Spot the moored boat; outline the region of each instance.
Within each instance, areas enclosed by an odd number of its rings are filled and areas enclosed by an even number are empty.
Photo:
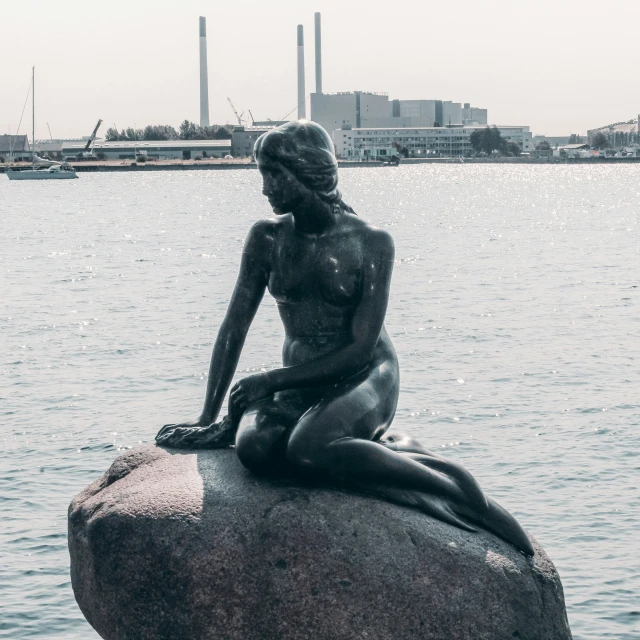
[[[31,87],[32,93],[32,168],[25,170],[11,170],[5,172],[10,180],[31,180],[54,179],[70,179],[78,177],[72,166],[66,163],[56,163],[37,158],[42,162],[50,165],[43,168],[37,168],[35,149],[35,66],[32,69],[32,83]]]
[[[56,164],[49,167],[39,169],[35,168],[24,170],[12,170],[6,171],[7,177],[11,180],[67,179],[79,178],[71,165],[65,163],[63,164]]]

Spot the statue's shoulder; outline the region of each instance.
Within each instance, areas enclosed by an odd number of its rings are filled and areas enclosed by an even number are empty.
[[[283,232],[283,228],[287,226],[288,221],[279,218],[275,219],[261,219],[255,222],[250,229],[247,238],[247,242],[259,243],[260,244],[272,242],[277,236]]]
[[[251,227],[246,238],[244,248],[244,253],[255,254],[268,255],[273,245],[273,242],[278,232],[278,224],[276,220],[262,219],[255,222]]]
[[[272,235],[277,232],[278,225],[278,221],[273,219],[260,219],[253,224],[249,231],[248,236],[249,238],[254,237],[266,237]]]
[[[392,235],[386,230],[370,224],[361,218],[353,217],[350,222],[356,228],[363,239],[372,250],[378,252],[394,252],[394,243]]]

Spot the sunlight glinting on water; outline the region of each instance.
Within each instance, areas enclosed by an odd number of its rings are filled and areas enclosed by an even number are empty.
[[[637,638],[640,633],[640,580],[637,533],[640,526],[638,485],[640,345],[639,270],[640,166],[444,165],[341,169],[343,197],[363,218],[392,232],[396,245],[396,264],[386,325],[400,357],[402,389],[395,425],[468,467],[490,495],[508,508],[545,548],[561,575],[573,637],[588,640]],[[271,215],[256,170],[86,174],[75,182],[10,182],[0,176],[1,229],[0,394],[1,437],[0,490],[3,526],[0,532],[0,638],[97,639],[75,604],[69,581],[65,510],[73,495],[103,472],[119,451],[150,441],[163,423],[197,416],[201,408],[211,349],[234,283],[245,234],[254,220]],[[279,365],[283,332],[272,300],[266,297],[247,341],[236,377]]]

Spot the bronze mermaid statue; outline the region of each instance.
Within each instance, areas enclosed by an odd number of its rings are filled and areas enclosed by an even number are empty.
[[[334,485],[375,494],[393,502],[415,507],[436,518],[471,532],[483,527],[530,556],[534,553],[530,539],[512,515],[484,494],[477,481],[462,466],[428,450],[407,435],[388,433],[396,410],[399,388],[399,369],[396,353],[384,325],[394,259],[394,247],[391,235],[366,223],[341,199],[333,144],[323,127],[305,120],[280,126],[260,136],[253,151],[263,180],[263,190],[277,218],[257,221],[250,230],[245,243],[237,282],[214,346],[203,411],[195,421],[165,425],[155,438],[160,446],[186,448],[214,448],[235,445],[237,456],[244,466],[258,475],[286,471]],[[283,349],[283,367],[243,378],[233,386],[229,398],[229,416],[216,422],[239,359],[247,333],[267,288],[275,299],[286,333]]]

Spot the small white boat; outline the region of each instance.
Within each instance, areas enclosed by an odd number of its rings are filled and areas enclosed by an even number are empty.
[[[10,180],[29,180],[52,179],[73,179],[78,177],[72,166],[66,163],[53,165],[49,167],[39,169],[19,170],[12,170],[5,173]]]
[[[31,180],[54,179],[72,179],[78,177],[72,166],[66,163],[57,163],[38,158],[35,154],[35,67],[33,66],[32,73],[32,168],[28,170],[11,170],[5,172],[10,180]],[[37,159],[40,163],[51,165],[43,168],[37,168]]]

